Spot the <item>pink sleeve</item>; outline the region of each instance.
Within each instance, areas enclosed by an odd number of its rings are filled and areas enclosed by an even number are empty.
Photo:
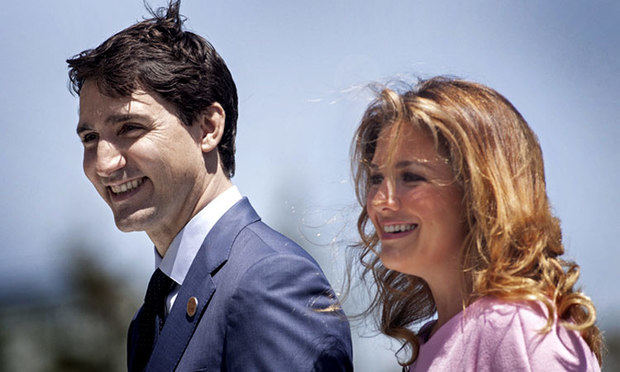
[[[521,308],[515,312],[514,316],[507,325],[504,334],[498,342],[497,347],[491,359],[491,370],[538,371],[561,371],[565,370],[576,371],[601,371],[596,359],[585,342],[577,332],[570,331],[561,326],[554,325],[549,333],[542,334],[538,332],[545,326],[546,318],[532,309]]]

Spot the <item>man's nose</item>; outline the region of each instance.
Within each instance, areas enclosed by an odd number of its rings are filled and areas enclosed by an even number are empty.
[[[371,202],[374,208],[397,210],[400,206],[400,201],[396,191],[396,187],[393,181],[386,179],[380,185]]]
[[[126,164],[126,159],[122,152],[113,144],[104,140],[100,140],[97,148],[96,171],[98,176],[103,177],[108,177],[118,170],[123,168]]]

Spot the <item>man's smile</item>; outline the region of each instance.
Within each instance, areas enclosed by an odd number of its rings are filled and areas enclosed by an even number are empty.
[[[109,192],[110,197],[112,201],[117,202],[125,200],[134,195],[141,189],[143,184],[149,178],[145,177],[140,178],[132,180],[116,185],[110,185],[106,187]]]

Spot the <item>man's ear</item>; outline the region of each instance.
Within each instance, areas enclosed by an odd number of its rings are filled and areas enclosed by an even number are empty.
[[[206,109],[203,112],[199,117],[199,123],[201,131],[200,145],[203,152],[206,153],[216,149],[222,138],[225,126],[225,112],[222,106],[219,103],[215,102]]]

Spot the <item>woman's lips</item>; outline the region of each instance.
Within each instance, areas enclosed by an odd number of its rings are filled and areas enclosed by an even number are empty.
[[[381,224],[381,233],[380,235],[382,240],[394,239],[399,238],[406,236],[410,234],[416,230],[419,224],[409,223],[391,223],[387,224]]]

